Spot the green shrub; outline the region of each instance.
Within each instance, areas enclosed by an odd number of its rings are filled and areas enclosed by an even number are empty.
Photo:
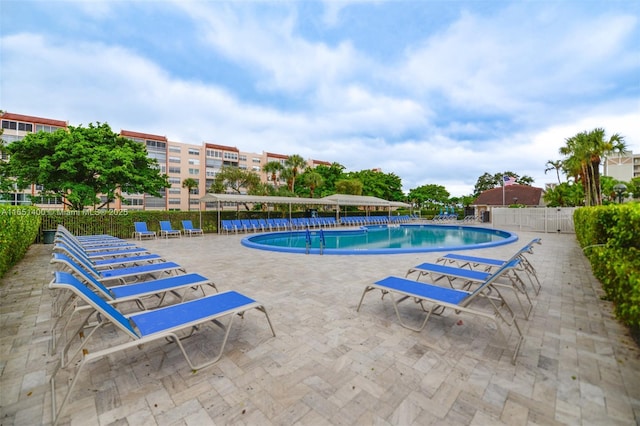
[[[0,206],[0,278],[14,265],[23,258],[29,246],[33,243],[36,238],[41,221],[40,209],[35,207]]]
[[[630,204],[602,206],[577,209],[574,215],[574,220],[577,239],[590,260],[594,274],[601,282],[607,298],[614,303],[616,316],[631,328],[634,333],[640,331],[640,205],[635,203]]]

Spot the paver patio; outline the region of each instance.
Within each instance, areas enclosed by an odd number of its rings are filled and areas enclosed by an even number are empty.
[[[422,262],[435,260],[439,253],[359,256],[312,256],[253,250],[240,246],[241,235],[207,235],[203,237],[138,242],[142,246],[215,281],[220,291],[235,289],[265,303],[278,336],[272,337],[261,314],[252,312],[234,323],[223,358],[215,365],[193,373],[174,344],[157,344],[116,354],[90,365],[76,388],[60,424],[179,425],[234,424],[259,425],[497,425],[632,425],[640,422],[640,349],[612,314],[612,304],[601,299],[603,293],[573,235],[543,234],[516,231],[521,239],[515,244],[460,253],[505,258],[535,236],[544,241],[530,258],[537,269],[544,288],[534,299],[532,319],[519,321],[526,338],[515,366],[490,322],[451,312],[432,318],[424,331],[416,333],[399,326],[390,301],[369,295],[358,313],[355,309],[365,284],[389,275],[403,276],[407,269]],[[51,423],[50,377],[57,358],[49,353],[52,293],[45,285],[51,280],[51,245],[32,245],[25,258],[0,281],[0,425],[30,425]],[[220,335],[204,331],[187,340],[188,349],[204,352],[215,346]],[[101,338],[106,343],[115,336],[107,331]]]

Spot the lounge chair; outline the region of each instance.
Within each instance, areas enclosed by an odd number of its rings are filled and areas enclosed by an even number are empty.
[[[525,272],[528,278],[537,295],[541,289],[541,284],[538,277],[536,269],[525,255],[532,254],[534,245],[540,245],[542,242],[540,238],[534,238],[528,243],[511,256],[508,260],[501,259],[471,256],[454,253],[447,254],[437,259],[436,263],[449,264],[454,264],[460,267],[467,267],[471,269],[481,269],[487,271],[495,270],[511,260],[518,257],[521,261],[517,270]]]
[[[55,235],[54,244],[61,243],[73,247],[86,254],[87,257],[94,259],[102,258],[100,259],[126,256],[147,254],[151,253],[145,248],[139,247],[133,244],[123,245],[102,245],[97,247],[91,246],[89,247],[81,245],[75,238],[71,238],[64,235]]]
[[[147,254],[125,257],[120,257],[105,259],[93,259],[87,256],[86,253],[72,246],[62,243],[55,243],[53,250],[55,252],[61,252],[69,256],[77,259],[82,258],[93,265],[95,269],[99,270],[106,269],[110,269],[127,266],[136,266],[147,263],[163,262],[167,261],[163,257],[157,254]]]
[[[190,237],[195,235],[199,235],[203,236],[204,234],[203,230],[199,228],[194,228],[191,220],[182,220],[183,231],[185,235],[187,235]]]
[[[158,307],[164,304],[168,292],[180,302],[184,301],[188,290],[201,290],[202,296],[206,296],[203,287],[208,285],[218,292],[216,285],[209,279],[201,275],[192,273],[119,286],[107,287],[88,273],[82,269],[74,268],[71,273],[83,283],[91,288],[106,301],[113,305],[129,302],[135,302],[140,311]],[[59,335],[64,337],[68,327],[76,313],[86,310],[88,305],[80,305],[76,299],[60,293],[54,300],[54,311],[58,317],[53,325],[51,334],[52,338],[52,353],[55,352],[58,340],[56,330],[60,321],[65,317],[65,313],[71,311],[67,317],[67,320]],[[153,302],[153,306],[148,305],[145,301],[151,299]]]
[[[132,348],[145,346],[151,342],[168,340],[177,344],[191,369],[195,371],[217,362],[222,356],[229,334],[234,317],[254,308],[264,313],[273,336],[276,334],[264,306],[253,299],[234,291],[219,293],[198,299],[126,316],[98,296],[69,273],[56,272],[49,288],[71,290],[91,306],[97,314],[97,323],[89,330],[85,330],[85,337],[71,354],[70,345],[78,339],[70,340],[62,351],[60,359],[50,379],[52,396],[53,425],[57,424],[82,371],[86,365],[103,357]],[[216,355],[200,365],[194,365],[181,342],[181,337],[189,336],[209,321],[223,328],[224,334],[219,351]],[[80,352],[82,356],[59,406],[56,400],[56,377],[61,368],[69,363],[64,362],[65,355],[73,360]],[[93,347],[89,345],[95,332],[108,324],[113,324],[118,332],[127,336],[129,341],[117,344],[109,344],[104,347]],[[88,325],[85,320],[77,331],[83,330]],[[229,319],[224,325],[220,322],[224,317]],[[94,315],[92,311],[86,316],[87,320]]]
[[[359,311],[366,294],[374,290],[380,290],[383,295],[389,295],[393,304],[396,315],[402,326],[414,331],[419,331],[423,330],[432,314],[439,314],[448,307],[457,313],[463,312],[485,318],[494,322],[506,342],[507,338],[503,333],[499,319],[504,323],[515,328],[519,336],[512,357],[512,362],[514,363],[524,338],[517,322],[515,315],[500,293],[499,288],[491,286],[505,268],[516,268],[520,259],[515,259],[498,270],[472,292],[458,289],[454,289],[398,277],[390,276],[366,286],[356,310]],[[399,311],[399,303],[406,300],[414,300],[426,314],[424,320],[418,327],[412,326],[403,321]],[[490,306],[492,310],[482,309],[475,305],[484,300]],[[425,303],[431,306],[425,308]]]
[[[445,265],[434,263],[423,263],[408,270],[405,276],[407,279],[412,273],[417,273],[416,281],[420,281],[420,277],[429,276],[429,283],[436,283],[442,280],[446,280],[450,288],[456,288],[466,290],[470,290],[472,286],[484,283],[493,274],[489,272]],[[524,319],[528,319],[533,307],[533,304],[527,291],[525,284],[517,273],[514,268],[505,268],[500,270],[503,277],[509,281],[510,284],[494,281],[493,286],[499,286],[512,289],[515,295],[517,301],[523,313]],[[523,293],[527,301],[527,306],[524,305],[519,295]],[[460,281],[461,285],[454,285]]]
[[[51,263],[62,265],[72,271],[77,271],[84,270],[102,283],[110,282],[116,280],[121,284],[127,284],[133,282],[140,281],[147,276],[156,279],[160,276],[177,274],[179,272],[186,273],[185,269],[179,265],[173,262],[166,262],[149,264],[131,267],[126,267],[115,269],[101,270],[103,271],[96,270],[94,266],[82,259],[73,259],[66,255],[61,253],[53,253]]]
[[[228,233],[232,232],[237,233],[237,229],[236,228],[231,220],[221,220],[221,224],[222,230],[228,234]]]
[[[149,238],[156,239],[157,235],[155,231],[151,231],[147,229],[147,225],[146,222],[134,222],[134,227],[133,238],[136,239],[141,240],[145,238]]]
[[[182,234],[180,230],[176,230],[172,228],[170,221],[159,221],[160,225],[160,237],[164,237],[167,238],[172,237],[176,237],[181,238]]]
[[[237,219],[231,221],[233,225],[236,230],[236,232],[243,232],[247,231],[246,227],[245,226],[242,222],[241,220]]]

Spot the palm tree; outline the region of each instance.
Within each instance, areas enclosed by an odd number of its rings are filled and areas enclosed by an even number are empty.
[[[191,178],[185,178],[182,183],[182,187],[188,189],[188,211],[192,210],[191,209],[191,202],[190,204],[192,190],[198,187],[198,183],[195,179]]]
[[[285,164],[290,171],[291,171],[290,178],[289,190],[294,191],[296,176],[306,167],[306,163],[304,159],[299,155],[295,154],[287,158]]]
[[[545,175],[548,171],[556,169],[555,170],[557,175],[558,183],[559,184],[561,183],[560,176],[560,170],[562,169],[563,165],[563,161],[561,160],[554,161],[550,160],[548,160],[546,164],[547,166],[545,169]]]
[[[607,140],[605,138],[605,131],[601,128],[597,128],[589,132],[583,131],[570,138],[566,138],[566,145],[560,148],[560,153],[568,157],[563,162],[563,166],[569,175],[574,176],[582,185],[584,189],[586,206],[598,205],[602,205],[602,200],[600,184],[600,163],[609,155],[613,153],[626,154],[627,148],[624,137],[616,133]]]
[[[315,189],[320,186],[324,183],[324,178],[318,173],[314,171],[310,171],[303,175],[304,183],[309,187],[310,193],[310,198],[313,198],[314,196]]]
[[[278,179],[278,172],[282,171],[284,167],[279,161],[269,161],[263,166],[262,170],[266,173],[271,175],[271,180],[273,185],[277,187]]]

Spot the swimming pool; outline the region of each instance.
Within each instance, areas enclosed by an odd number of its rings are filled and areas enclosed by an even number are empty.
[[[242,244],[247,247],[264,250],[295,253],[353,255],[380,254],[392,254],[485,248],[511,243],[519,239],[516,235],[507,231],[478,227],[447,225],[411,225],[389,226],[366,226],[353,230],[321,230],[273,232],[248,236],[242,239]]]

